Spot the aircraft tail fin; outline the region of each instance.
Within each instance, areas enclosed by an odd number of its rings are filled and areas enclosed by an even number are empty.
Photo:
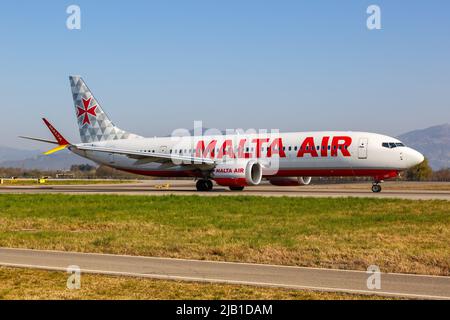
[[[75,109],[78,122],[81,141],[84,143],[122,139],[140,138],[140,136],[127,132],[115,126],[103,110],[83,80],[80,76],[69,76],[74,104]]]

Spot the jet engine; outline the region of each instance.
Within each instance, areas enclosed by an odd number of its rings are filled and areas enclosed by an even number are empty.
[[[269,181],[272,185],[281,186],[291,186],[308,185],[311,181],[311,177],[274,177],[269,179]]]
[[[242,187],[246,186],[257,185],[261,182],[262,178],[262,172],[263,172],[261,164],[254,160],[238,160],[229,163],[225,163],[217,165],[213,171],[212,176],[216,183],[223,186],[236,187]]]
[[[302,185],[309,185],[311,183],[312,177],[298,177],[299,184]]]

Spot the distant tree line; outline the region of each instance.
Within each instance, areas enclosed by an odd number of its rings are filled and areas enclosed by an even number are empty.
[[[422,163],[411,168],[404,173],[403,180],[416,181],[450,181],[450,168],[441,169],[434,172],[429,165],[428,159],[425,159]]]
[[[100,179],[104,178],[125,179],[145,179],[145,177],[117,170],[107,166],[101,165],[97,167],[87,164],[83,164],[79,165],[72,165],[69,170],[55,170],[51,171],[47,170],[42,170],[15,168],[4,168],[0,167],[0,178],[10,178],[14,177],[21,178],[31,178],[50,177],[54,178],[58,175],[68,177],[82,179]]]
[[[34,170],[36,169],[30,170],[29,170],[18,168],[6,168],[0,167],[0,177],[3,178],[19,177],[24,178],[36,178],[46,176],[54,176],[55,172],[54,171]]]

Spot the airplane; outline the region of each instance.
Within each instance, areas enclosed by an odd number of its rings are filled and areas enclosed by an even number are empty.
[[[80,76],[69,76],[81,141],[75,144],[69,142],[44,117],[43,120],[57,141],[26,136],[20,138],[56,144],[55,148],[44,153],[49,154],[65,149],[97,163],[109,166],[119,170],[142,175],[160,177],[190,177],[196,180],[196,190],[201,191],[209,191],[213,189],[213,181],[234,191],[242,191],[244,187],[259,185],[264,179],[277,186],[291,186],[308,185],[313,177],[365,176],[373,178],[372,191],[376,193],[381,191],[380,183],[386,179],[395,178],[403,171],[423,162],[424,156],[417,151],[406,146],[396,138],[374,133],[345,131],[332,131],[273,133],[238,133],[223,135],[204,135],[177,137],[160,137],[146,138],[120,129],[111,121]]]

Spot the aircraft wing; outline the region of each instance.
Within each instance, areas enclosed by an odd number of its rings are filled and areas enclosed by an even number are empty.
[[[130,158],[137,160],[135,164],[143,164],[149,162],[154,162],[167,163],[172,162],[173,165],[179,165],[183,166],[190,165],[207,165],[212,167],[217,164],[215,160],[208,158],[202,158],[198,157],[186,156],[175,154],[158,153],[137,151],[133,150],[121,149],[104,147],[86,146],[71,146],[79,150],[88,151],[92,151],[124,155]]]

